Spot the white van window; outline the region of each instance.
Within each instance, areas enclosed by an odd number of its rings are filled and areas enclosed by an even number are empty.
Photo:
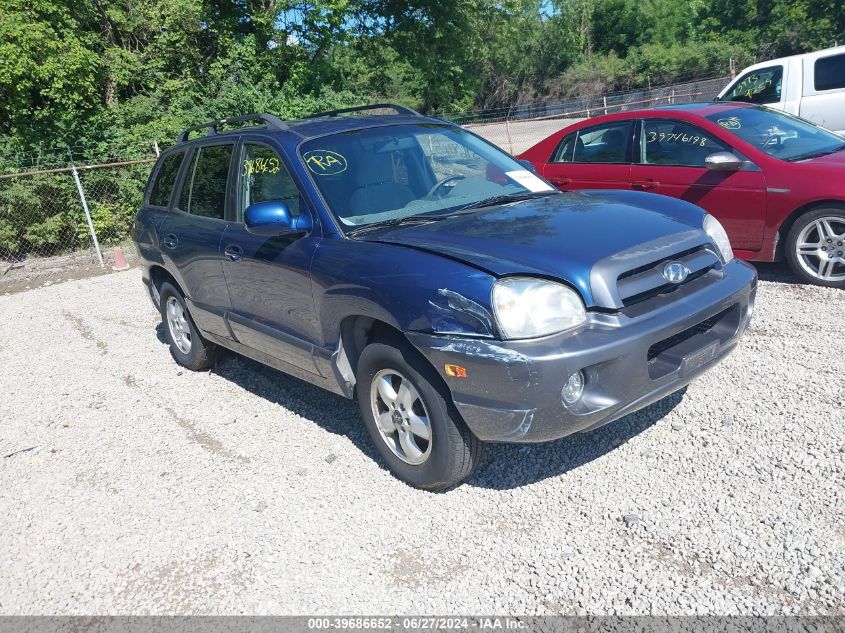
[[[779,65],[748,72],[740,77],[733,86],[720,100],[725,101],[735,101],[759,104],[766,104],[779,103],[781,99],[783,72],[783,66]]]
[[[814,87],[816,91],[830,90],[835,89],[845,88],[845,53],[816,59],[814,67]]]

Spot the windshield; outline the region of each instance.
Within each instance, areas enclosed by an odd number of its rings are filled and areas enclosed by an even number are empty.
[[[553,188],[508,155],[458,127],[438,124],[412,124],[380,127],[335,134],[310,140],[300,145],[300,154],[314,181],[332,211],[345,227],[359,227],[420,216],[420,220],[483,204],[488,200],[502,196],[547,195]]]
[[[783,160],[794,161],[820,156],[845,149],[845,139],[811,123],[784,113],[763,108],[749,107],[723,110],[705,117],[714,122],[738,137],[770,155]]]

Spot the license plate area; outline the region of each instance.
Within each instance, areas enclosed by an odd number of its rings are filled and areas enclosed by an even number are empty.
[[[721,346],[718,339],[698,351],[684,357],[681,363],[681,375],[688,376],[706,364],[715,359]]]
[[[651,379],[659,379],[677,371],[684,377],[690,376],[712,361],[718,356],[722,346],[734,337],[738,331],[740,312],[738,304],[727,309],[679,333],[653,344],[648,351],[648,371]]]
[[[659,378],[680,370],[680,376],[687,376],[693,373],[711,361],[717,356],[721,346],[719,339],[713,334],[708,333],[695,335],[663,351],[649,362],[649,374],[652,379]]]

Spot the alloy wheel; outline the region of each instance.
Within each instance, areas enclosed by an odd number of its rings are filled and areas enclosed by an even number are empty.
[[[413,465],[423,464],[429,457],[432,449],[432,429],[428,413],[419,392],[410,379],[395,370],[386,369],[378,372],[373,379],[370,392],[370,397],[373,414],[381,438],[394,454],[404,462]]]
[[[167,321],[172,340],[181,353],[188,355],[191,350],[191,335],[190,326],[183,306],[175,296],[170,296],[167,301],[166,308]]]
[[[837,282],[845,280],[845,217],[837,216],[826,216],[811,221],[802,229],[798,236],[795,247],[796,260],[803,270],[811,276],[819,280],[829,282]]]

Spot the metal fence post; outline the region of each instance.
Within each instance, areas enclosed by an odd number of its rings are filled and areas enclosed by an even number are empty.
[[[104,262],[101,250],[98,241],[87,202],[79,176],[75,165],[71,162],[72,172],[75,182],[82,204],[92,240],[98,259],[100,267],[104,267]]]
[[[509,108],[505,118],[506,131],[509,148],[509,153],[513,156],[513,144],[510,129],[509,121],[510,115],[513,106],[512,104]]]

